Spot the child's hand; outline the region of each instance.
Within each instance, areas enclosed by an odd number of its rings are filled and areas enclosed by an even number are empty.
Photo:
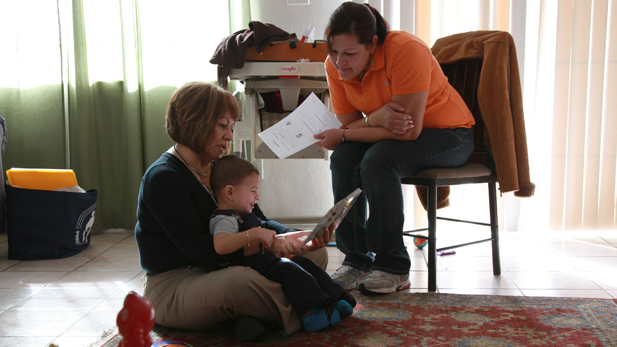
[[[272,244],[274,239],[274,235],[277,233],[273,230],[258,227],[256,228],[252,228],[251,235],[257,239],[261,243],[264,248],[269,248]]]

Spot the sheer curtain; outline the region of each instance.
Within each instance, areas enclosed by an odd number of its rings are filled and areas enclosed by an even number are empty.
[[[604,0],[584,1],[565,0],[561,1],[536,1],[527,3],[527,46],[525,80],[525,95],[528,129],[532,129],[530,148],[536,148],[532,155],[535,178],[540,188],[534,203],[522,212],[529,225],[538,219],[540,226],[555,230],[590,229],[616,229],[616,200],[617,114],[615,101],[617,72],[617,26],[617,9],[615,1]]]
[[[0,0],[0,45],[4,48],[0,58],[0,111],[6,119],[9,140],[3,161],[5,167],[71,168],[75,170],[79,184],[85,189],[99,189],[95,229],[133,228],[136,220],[135,213],[137,195],[141,177],[146,168],[171,145],[164,128],[165,109],[171,95],[178,86],[193,80],[216,81],[216,66],[208,62],[221,39],[248,22],[248,0],[213,1],[183,0],[173,2],[158,0],[127,0],[109,1],[87,0],[36,0],[20,1]]]
[[[461,1],[451,0],[365,0],[380,10],[394,29],[406,30],[416,34],[431,46],[437,38],[461,32],[476,30],[504,30],[512,33],[516,42],[523,82],[524,101],[532,180],[537,186],[535,196],[529,199],[520,199],[506,193],[500,199],[500,224],[503,229],[532,231],[596,229],[616,229],[617,217],[616,163],[617,153],[617,102],[611,96],[617,95],[617,43],[617,4],[610,0],[536,0],[532,1],[486,0]],[[444,209],[444,213],[477,214],[480,219],[486,207],[482,205],[453,212]],[[464,195],[463,203],[469,194],[485,194],[484,191],[463,190],[452,196],[453,204],[459,195]],[[414,219],[422,221],[424,212],[420,211]],[[483,201],[485,197],[479,195],[476,201]]]

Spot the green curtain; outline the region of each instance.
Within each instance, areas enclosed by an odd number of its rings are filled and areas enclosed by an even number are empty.
[[[69,168],[75,171],[80,186],[87,190],[96,188],[99,192],[94,230],[135,227],[137,196],[141,178],[147,167],[172,145],[165,132],[164,117],[167,104],[174,90],[184,83],[193,80],[216,81],[216,67],[208,62],[218,42],[230,33],[248,25],[250,16],[248,0],[231,0],[214,13],[206,11],[213,3],[196,0],[183,0],[175,2],[124,0],[105,2],[82,0],[18,0],[12,1],[0,0],[0,44],[8,50],[0,56],[0,113],[6,118],[8,142],[3,161],[5,170],[12,167],[47,168]],[[114,75],[107,79],[107,69]]]
[[[65,168],[65,133],[63,111],[63,97],[61,85],[61,68],[59,50],[57,7],[55,2],[41,3],[31,8],[24,2],[0,1],[0,46],[4,49],[0,57],[0,113],[6,118],[8,139],[6,151],[2,159],[4,168],[17,167],[38,167]]]

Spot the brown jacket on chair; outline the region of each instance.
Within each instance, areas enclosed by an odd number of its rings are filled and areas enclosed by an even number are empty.
[[[483,64],[478,87],[478,102],[485,125],[485,132],[488,136],[488,146],[493,154],[496,168],[497,178],[501,193],[514,191],[515,196],[522,197],[532,197],[535,190],[535,184],[530,181],[528,154],[520,77],[518,67],[518,61],[513,38],[508,32],[500,31],[476,31],[449,36],[437,40],[432,48],[433,54],[441,65],[466,59],[483,58]]]
[[[484,59],[478,87],[478,102],[482,115],[487,136],[483,141],[493,154],[500,191],[504,193],[513,191],[516,197],[532,197],[535,190],[535,184],[530,181],[530,177],[521,85],[514,40],[508,32],[500,31],[475,31],[448,36],[437,40],[431,49],[439,64],[448,64],[467,59]],[[449,187],[438,187],[438,208],[449,206],[448,199]],[[421,201],[426,210],[426,188],[416,186]]]

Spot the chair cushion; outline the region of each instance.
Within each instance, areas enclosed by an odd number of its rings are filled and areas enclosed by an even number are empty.
[[[425,178],[432,179],[455,178],[461,178],[482,177],[491,175],[491,170],[487,166],[475,163],[468,163],[460,167],[452,168],[435,168],[424,170],[414,175],[409,176],[406,178]]]

